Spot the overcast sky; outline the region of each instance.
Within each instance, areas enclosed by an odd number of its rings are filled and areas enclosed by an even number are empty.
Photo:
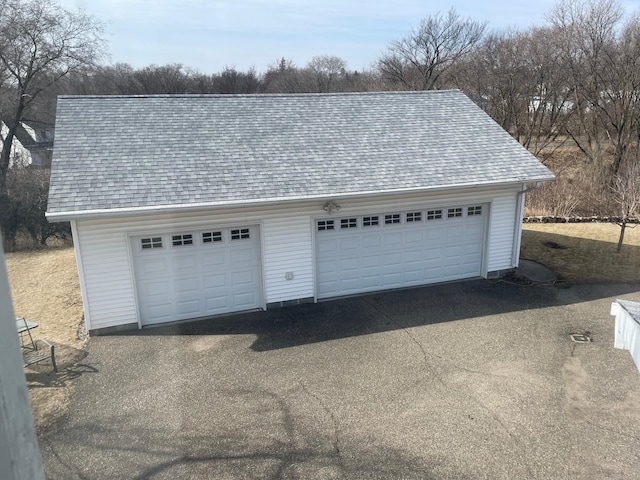
[[[110,55],[109,63],[127,62],[137,68],[152,64],[180,63],[205,73],[215,73],[227,66],[243,70],[254,66],[259,73],[283,57],[303,67],[313,56],[325,54],[335,55],[345,60],[350,71],[369,68],[385,49],[389,42],[404,36],[419,24],[420,19],[440,11],[444,12],[453,6],[461,16],[489,22],[489,29],[522,28],[544,24],[544,17],[554,4],[554,0],[458,0],[443,2],[407,0],[113,0],[59,0],[64,7],[74,9],[78,7],[105,22]],[[624,4],[628,14],[638,8],[640,0],[627,0]]]

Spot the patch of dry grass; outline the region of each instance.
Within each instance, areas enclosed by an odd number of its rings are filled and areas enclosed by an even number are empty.
[[[6,261],[12,298],[16,315],[38,322],[39,326],[33,333],[35,338],[46,338],[55,344],[59,373],[54,375],[50,362],[44,362],[26,368],[25,372],[29,389],[37,432],[42,434],[54,427],[57,420],[66,413],[73,388],[73,379],[79,375],[78,363],[84,356],[84,340],[79,339],[78,332],[83,320],[83,309],[73,248],[53,248],[41,250],[29,250],[6,253]]]
[[[615,253],[620,229],[616,224],[590,223],[580,223],[570,224],[562,223],[560,224],[525,224],[523,228],[521,258],[534,260],[547,266],[568,281],[585,283],[606,282],[640,283],[640,226],[636,228],[627,228],[623,247],[620,253]]]

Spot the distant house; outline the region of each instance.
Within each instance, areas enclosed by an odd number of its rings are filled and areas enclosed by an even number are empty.
[[[550,112],[558,112],[564,114],[568,114],[574,110],[575,104],[573,100],[565,98],[561,99],[554,99],[550,100],[539,96],[535,96],[529,101],[528,110],[530,114],[541,111]]]
[[[329,94],[265,95],[92,96],[59,97],[48,214],[49,221],[71,221],[88,330],[149,325],[253,309],[263,309],[368,292],[480,277],[498,277],[518,265],[524,192],[529,183],[553,180],[553,174],[460,91],[431,91]]]
[[[52,128],[48,125],[33,121],[25,122],[20,124],[15,136],[12,148],[11,161],[11,165],[19,164],[25,166],[30,165],[36,167],[47,167],[51,165],[54,134]],[[8,129],[4,122],[0,122],[0,133],[2,140],[7,136]],[[0,151],[3,145],[0,142]]]

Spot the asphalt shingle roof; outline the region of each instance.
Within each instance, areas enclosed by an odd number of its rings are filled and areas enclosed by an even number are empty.
[[[371,194],[387,192],[552,180],[552,173],[460,91],[415,92],[265,95],[64,96],[59,98],[48,210],[49,214],[201,204],[222,205]]]

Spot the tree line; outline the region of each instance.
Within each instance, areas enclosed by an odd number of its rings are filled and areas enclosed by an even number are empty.
[[[261,73],[252,68],[242,72],[231,66],[209,75],[179,64],[157,65],[135,68],[127,64],[104,65],[106,47],[101,21],[85,13],[68,11],[52,0],[0,0],[0,118],[7,127],[2,136],[2,153],[0,157],[0,223],[5,241],[15,239],[15,232],[28,227],[26,211],[44,211],[43,205],[33,209],[23,197],[30,179],[46,194],[46,181],[10,160],[11,147],[21,122],[35,121],[53,126],[57,94],[90,95],[318,93],[393,90],[461,89],[525,147],[556,171],[560,180],[564,168],[559,152],[573,151],[581,168],[571,173],[571,182],[558,182],[542,192],[567,211],[583,208],[583,214],[606,213],[627,219],[637,214],[640,195],[639,165],[640,113],[640,14],[626,14],[619,0],[559,0],[546,15],[544,24],[524,30],[489,30],[487,22],[462,17],[454,10],[432,14],[401,38],[392,41],[369,70],[353,71],[338,55],[318,55],[300,67],[284,57],[272,63]],[[41,242],[60,232],[46,226],[46,221],[29,231]],[[571,191],[570,186],[578,177],[588,188]]]

